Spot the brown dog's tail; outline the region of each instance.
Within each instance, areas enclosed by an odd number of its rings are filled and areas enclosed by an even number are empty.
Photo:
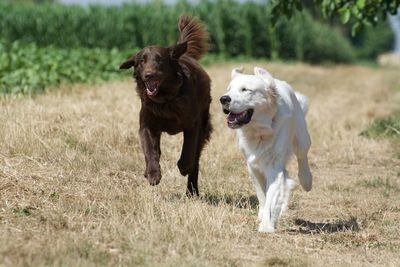
[[[178,44],[181,43],[187,42],[187,50],[185,54],[190,57],[199,60],[208,50],[209,34],[204,24],[200,22],[197,18],[189,15],[181,15],[179,21],[178,26],[180,34]]]

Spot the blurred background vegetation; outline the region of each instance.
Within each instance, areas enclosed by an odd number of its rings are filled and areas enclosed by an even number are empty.
[[[43,90],[49,86],[55,86],[64,82],[87,82],[110,79],[120,77],[118,73],[118,63],[138,49],[150,44],[171,45],[177,41],[177,21],[180,13],[190,13],[199,17],[207,25],[211,35],[210,56],[205,59],[205,63],[213,62],[215,58],[224,59],[238,58],[301,61],[317,64],[326,62],[337,63],[353,63],[359,61],[374,61],[379,54],[391,50],[393,43],[393,34],[387,22],[382,20],[374,27],[365,27],[354,35],[351,34],[351,26],[341,24],[339,19],[323,19],[320,12],[311,5],[306,6],[289,19],[283,15],[277,19],[272,15],[272,5],[258,2],[225,0],[219,1],[204,0],[192,4],[187,1],[178,1],[173,4],[167,4],[161,1],[154,1],[145,3],[131,3],[114,6],[106,5],[62,5],[58,1],[46,0],[5,0],[0,3],[0,74],[0,93],[29,93]]]

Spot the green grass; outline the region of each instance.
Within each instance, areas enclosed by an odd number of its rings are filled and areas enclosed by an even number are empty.
[[[30,216],[32,214],[31,209],[30,207],[25,207],[23,208],[15,209],[13,210],[16,215],[21,216]]]
[[[376,120],[371,124],[369,128],[361,133],[361,135],[368,137],[374,138],[381,137],[388,137],[398,139],[400,139],[400,111],[399,111],[397,112],[396,112],[392,115],[386,118],[381,118]]]
[[[376,119],[367,129],[361,132],[361,135],[369,138],[373,138],[378,139],[387,138],[393,143],[394,151],[394,157],[395,157],[400,159],[400,111],[398,111],[389,116],[390,117]]]

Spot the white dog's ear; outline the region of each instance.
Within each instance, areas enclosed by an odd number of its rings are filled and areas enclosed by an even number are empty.
[[[261,78],[266,82],[267,82],[268,86],[269,87],[273,87],[275,86],[275,82],[274,79],[270,73],[266,70],[262,68],[258,67],[254,67],[254,71],[255,75]]]
[[[244,70],[244,68],[242,67],[238,68],[236,68],[232,69],[231,76],[232,79],[237,76],[242,74]]]

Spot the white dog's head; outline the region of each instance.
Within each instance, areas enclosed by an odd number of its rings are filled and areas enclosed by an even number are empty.
[[[231,75],[232,79],[227,89],[227,93],[220,98],[221,105],[224,113],[228,115],[227,119],[228,127],[235,129],[247,124],[252,121],[252,118],[266,112],[275,112],[276,108],[276,87],[274,79],[269,72],[259,67],[255,67],[254,70],[255,75],[250,75],[242,74],[243,69],[233,69]]]

